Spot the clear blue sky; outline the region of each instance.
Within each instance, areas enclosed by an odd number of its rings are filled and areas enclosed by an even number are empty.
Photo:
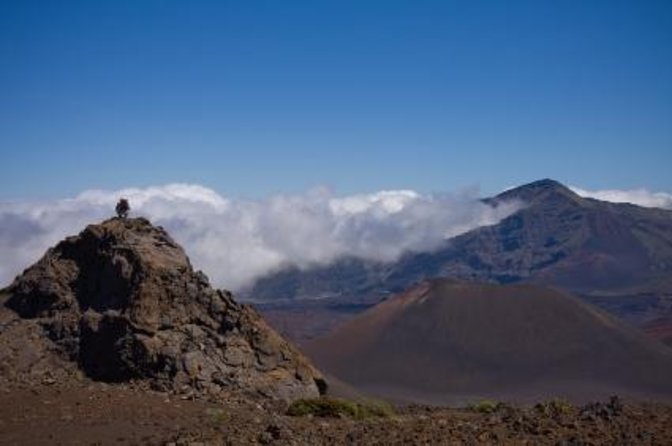
[[[545,176],[591,189],[644,187],[672,192],[672,1],[645,1],[507,1],[149,1],[3,1],[0,10],[0,199],[66,196],[88,188],[111,188],[194,181],[233,196],[260,196],[280,192],[296,192],[324,184],[340,193],[363,192],[386,188],[411,188],[422,191],[440,191],[477,183],[485,193]]]

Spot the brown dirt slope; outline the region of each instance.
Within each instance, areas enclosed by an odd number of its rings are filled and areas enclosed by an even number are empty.
[[[527,401],[560,396],[580,401],[616,393],[635,397],[668,400],[672,397],[672,352],[661,344],[651,341],[630,327],[562,292],[531,285],[503,285],[481,284],[438,279],[425,282],[372,308],[326,337],[307,344],[306,351],[322,369],[363,391],[401,400],[434,403],[458,403],[486,397],[518,401]]]

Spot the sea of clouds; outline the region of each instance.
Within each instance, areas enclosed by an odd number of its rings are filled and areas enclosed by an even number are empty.
[[[316,189],[300,195],[280,195],[262,200],[244,200],[227,198],[206,187],[190,184],[170,184],[156,187],[123,189],[115,191],[95,190],[86,191],[73,198],[39,202],[31,201],[0,202],[0,284],[7,284],[24,268],[35,262],[47,249],[68,235],[76,234],[87,225],[112,216],[115,204],[120,197],[128,198],[132,207],[131,216],[145,216],[155,224],[163,226],[185,248],[195,267],[204,271],[216,286],[237,290],[249,284],[256,278],[286,264],[294,264],[300,267],[327,263],[346,255],[375,260],[393,261],[406,251],[420,251],[432,249],[445,239],[483,225],[494,224],[519,208],[520,203],[506,203],[494,208],[479,201],[476,190],[467,190],[456,194],[424,195],[408,190],[381,191],[369,194],[336,197],[326,189]]]
[[[570,187],[574,192],[581,196],[606,201],[618,203],[630,203],[645,207],[661,208],[666,209],[672,209],[672,194],[661,192],[651,192],[645,189],[621,190],[606,190],[590,191],[576,187]]]
[[[171,184],[162,186],[111,191],[88,190],[73,198],[45,201],[0,201],[0,286],[8,285],[17,274],[40,258],[46,249],[68,235],[76,234],[88,224],[111,217],[117,200],[121,197],[128,198],[132,207],[131,216],[145,216],[155,224],[164,226],[186,250],[195,268],[202,269],[216,286],[239,291],[257,278],[287,264],[293,264],[303,268],[313,265],[326,264],[342,256],[351,256],[380,261],[391,261],[408,251],[426,251],[437,247],[444,240],[481,226],[494,224],[519,209],[524,204],[517,202],[501,203],[496,208],[480,201],[476,188],[451,194],[424,195],[408,190],[395,190],[348,196],[336,196],[326,189],[316,189],[300,195],[280,195],[261,200],[230,199],[204,186],[189,184]],[[590,192],[574,189],[584,195],[616,201],[629,201],[646,206],[672,207],[672,196],[641,191],[614,191]]]

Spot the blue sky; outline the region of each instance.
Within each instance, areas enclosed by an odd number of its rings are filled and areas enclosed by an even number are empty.
[[[226,195],[248,197],[297,192],[323,184],[343,194],[408,187],[423,192],[450,190],[469,185],[480,185],[485,194],[545,176],[591,189],[642,187],[672,192],[672,1],[238,1],[1,2],[0,9],[0,199],[70,196],[85,189],[191,182],[209,186]]]

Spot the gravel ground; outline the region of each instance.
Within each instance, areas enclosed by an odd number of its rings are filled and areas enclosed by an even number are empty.
[[[672,445],[672,407],[653,404],[630,404],[615,400],[578,407],[548,404],[522,408],[500,405],[491,412],[463,409],[418,406],[399,408],[395,416],[362,420],[342,418],[291,417],[284,414],[284,406],[261,401],[257,402],[232,394],[227,403],[217,404],[149,391],[131,386],[94,383],[85,380],[67,385],[54,383],[29,386],[25,384],[7,387],[0,391],[0,445],[168,445],[229,445],[252,444],[303,445],[359,444],[373,445],[480,444],[625,445],[629,444]]]

